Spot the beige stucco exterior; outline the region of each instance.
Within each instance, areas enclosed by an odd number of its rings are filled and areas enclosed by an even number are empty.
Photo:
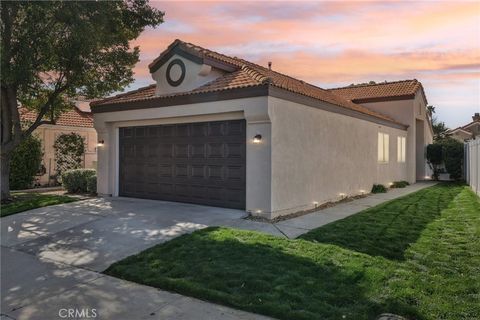
[[[247,125],[247,143],[246,208],[255,212],[271,212],[270,191],[271,173],[270,146],[271,125],[268,115],[268,97],[256,97],[223,101],[166,107],[103,113],[94,114],[94,125],[98,133],[98,138],[105,141],[105,145],[98,149],[98,165],[97,172],[98,180],[97,191],[101,194],[118,196],[118,127],[175,123],[183,123],[226,120],[246,119]],[[253,136],[260,133],[263,137],[262,144],[258,145],[252,143]]]
[[[423,179],[428,172],[425,163],[425,145],[432,141],[431,127],[427,118],[423,93],[419,91],[413,99],[397,101],[366,103],[366,107],[391,117],[395,122],[313,99],[301,100],[306,97],[277,88],[265,88],[265,93],[232,98],[231,90],[224,90],[225,95],[220,99],[212,92],[215,98],[203,103],[198,95],[187,93],[229,72],[217,63],[206,65],[204,61],[174,53],[162,57],[157,69],[152,69],[152,77],[156,82],[156,95],[186,92],[179,104],[171,105],[167,96],[157,99],[147,98],[139,105],[131,104],[123,111],[121,103],[94,114],[94,126],[99,134],[98,139],[106,142],[98,151],[98,189],[99,194],[119,196],[119,127],[244,119],[246,123],[246,210],[253,214],[270,218],[312,208],[326,202],[339,200],[343,197],[370,192],[373,184],[389,185],[393,181],[406,180],[413,184],[417,179]],[[184,80],[177,86],[171,86],[166,75],[168,66],[173,59],[179,59],[185,66]],[[389,162],[380,163],[378,159],[378,133],[389,134]],[[397,162],[397,137],[406,137],[406,162]],[[170,80],[176,81],[181,75],[179,64],[172,70]],[[261,143],[253,144],[253,137],[258,134],[262,135]]]
[[[55,174],[56,170],[55,157],[55,151],[53,146],[57,137],[61,134],[77,133],[85,139],[86,149],[84,157],[84,164],[85,168],[96,168],[97,160],[96,148],[97,140],[97,135],[94,128],[82,127],[75,127],[55,125],[42,125],[34,131],[34,134],[38,136],[42,141],[43,155],[42,163],[45,168],[46,173],[41,176],[37,176],[35,183],[43,186],[48,185],[54,182],[50,177]]]
[[[409,161],[416,161],[411,157],[404,163],[397,163],[397,136],[408,137],[408,131],[345,115],[324,110],[269,96],[257,97],[163,107],[120,111],[98,113],[94,114],[94,125],[98,133],[98,139],[106,141],[104,145],[98,149],[98,193],[106,195],[118,196],[118,127],[175,123],[184,123],[223,120],[245,119],[247,124],[246,189],[246,210],[253,214],[272,218],[276,216],[310,208],[328,201],[338,201],[341,197],[368,193],[374,183],[388,184],[393,181],[402,180],[416,181],[408,176]],[[377,141],[378,132],[389,133],[389,163],[379,163],[377,157]],[[256,134],[262,134],[262,141],[258,145],[251,142]]]
[[[312,208],[316,205],[329,201],[339,201],[342,197],[357,195],[370,192],[373,184],[389,185],[393,181],[407,180],[407,162],[397,163],[397,136],[407,137],[407,131],[382,125],[376,123],[318,109],[276,98],[269,97],[269,107],[272,124],[272,217]],[[378,163],[377,152],[378,132],[389,134],[389,161],[385,163]]]
[[[413,99],[363,103],[364,106],[368,108],[389,116],[404,124],[408,125],[407,134],[407,149],[406,153],[407,159],[407,179],[411,184],[417,180],[423,180],[431,176],[431,171],[426,162],[426,145],[433,143],[433,133],[430,120],[426,111],[426,103],[422,92],[419,90]]]
[[[204,84],[214,80],[224,74],[225,72],[208,65],[196,63],[179,55],[175,54],[170,58],[157,70],[151,74],[152,78],[157,82],[156,91],[157,96],[158,95],[179,92],[187,92],[199,87]],[[186,71],[184,79],[180,85],[173,87],[167,82],[165,74],[168,66],[170,62],[177,59],[180,60],[185,64]],[[171,71],[174,77],[178,76],[180,71],[174,67]]]

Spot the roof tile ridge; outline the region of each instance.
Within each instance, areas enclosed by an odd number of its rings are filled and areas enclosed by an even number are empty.
[[[271,78],[252,68],[246,64],[244,64],[241,66],[241,70],[243,71],[253,79],[263,84],[271,83],[272,81],[272,79]]]
[[[392,84],[407,82],[415,82],[416,85],[422,84],[418,80],[414,78],[415,79],[408,79],[393,81],[388,81],[372,84],[366,84],[352,85],[327,89],[325,89],[329,91],[336,90],[345,89],[349,89],[365,87],[369,87],[385,85]]]
[[[156,83],[154,83],[147,86],[141,87],[134,90],[122,93],[109,97],[92,101],[90,103],[91,106],[97,104],[97,102],[101,102],[101,103],[109,101],[113,99],[122,97],[127,95],[131,95],[132,94],[137,93],[143,90],[149,89],[156,86]]]

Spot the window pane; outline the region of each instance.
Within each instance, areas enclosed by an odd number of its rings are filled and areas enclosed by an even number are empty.
[[[397,137],[397,160],[398,162],[402,162],[402,137]]]
[[[389,161],[389,136],[388,134],[384,134],[384,161],[387,162]]]
[[[384,161],[383,158],[384,153],[383,148],[384,148],[383,143],[383,135],[382,133],[378,133],[378,161],[380,162]]]

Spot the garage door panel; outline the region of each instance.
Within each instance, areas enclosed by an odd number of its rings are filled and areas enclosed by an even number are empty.
[[[245,208],[245,163],[246,153],[245,120],[240,120],[228,121],[120,128],[120,195],[127,196],[186,202],[235,208]]]

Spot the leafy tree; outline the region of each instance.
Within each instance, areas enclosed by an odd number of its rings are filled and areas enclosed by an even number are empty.
[[[433,137],[434,141],[440,141],[449,137],[449,133],[448,132],[450,129],[446,126],[444,122],[440,122],[436,117],[432,117],[432,127],[434,135]]]
[[[430,115],[431,117],[435,112],[435,107],[431,105],[428,105],[427,107],[427,111]]]
[[[450,174],[450,178],[457,180],[461,179],[463,175],[464,150],[464,144],[452,138],[449,138],[442,141],[444,152],[444,162],[446,171]]]
[[[427,161],[433,172],[432,179],[438,180],[440,166],[444,163],[446,171],[447,171],[452,179],[457,180],[462,179],[464,156],[464,147],[462,143],[452,138],[446,138],[441,140],[427,146]]]
[[[163,12],[151,7],[146,0],[126,0],[122,1],[40,1],[1,2],[1,20],[0,24],[1,38],[0,52],[1,68],[1,197],[3,201],[9,199],[9,185],[10,163],[13,150],[40,125],[48,123],[53,124],[60,113],[70,107],[69,101],[78,94],[90,98],[101,97],[120,90],[133,81],[132,69],[139,57],[139,47],[130,48],[130,43],[148,26],[154,27],[163,22]],[[23,107],[38,112],[36,120],[26,128],[21,127],[18,103]]]
[[[42,145],[40,139],[35,135],[31,135],[22,141],[22,142],[14,151],[12,155],[10,181],[10,185],[13,190],[26,189],[32,186],[35,176],[39,170],[42,160],[43,153],[42,152]]]

